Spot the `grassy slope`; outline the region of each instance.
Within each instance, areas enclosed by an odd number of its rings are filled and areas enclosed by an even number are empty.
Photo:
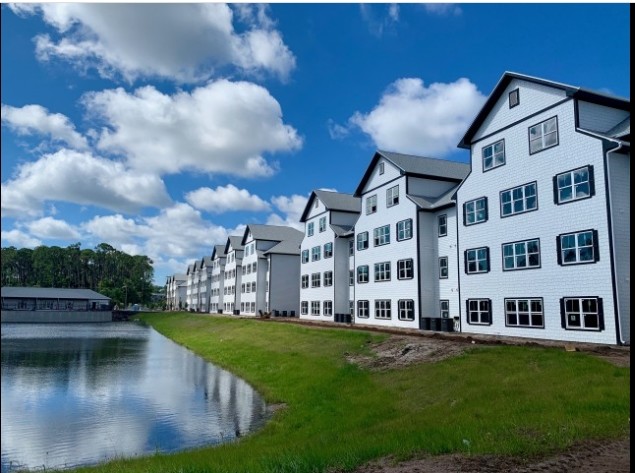
[[[272,403],[286,402],[287,407],[277,413],[264,429],[233,444],[141,459],[115,461],[97,468],[101,471],[230,472],[315,472],[337,467],[347,469],[376,457],[391,454],[404,458],[416,452],[442,453],[455,452],[532,455],[561,449],[580,439],[618,437],[628,432],[630,417],[630,368],[619,368],[585,354],[553,349],[521,347],[476,347],[465,355],[439,363],[414,365],[407,368],[378,373],[361,369],[344,362],[344,352],[367,352],[369,342],[383,339],[381,335],[337,329],[315,329],[289,324],[183,314],[143,315],[157,330],[209,360],[230,370],[250,382]]]

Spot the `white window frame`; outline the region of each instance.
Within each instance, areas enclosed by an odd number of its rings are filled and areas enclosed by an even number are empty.
[[[302,263],[304,264],[309,262],[310,258],[308,249],[306,249],[302,251]]]
[[[471,325],[491,325],[492,319],[491,300],[487,299],[478,299],[467,299],[466,303],[467,305],[467,323]]]
[[[389,208],[395,206],[399,204],[399,185],[396,185],[386,190],[386,207]]]
[[[486,146],[482,147],[482,158],[483,172],[505,165],[505,141],[506,140],[502,139],[498,141]],[[486,162],[491,161],[489,165]]]
[[[592,264],[599,261],[598,232],[592,229],[585,230],[563,234],[558,236],[558,263],[563,266],[585,264]],[[573,260],[570,259],[573,255]]]
[[[438,237],[442,237],[447,236],[447,214],[443,214],[438,216]]]
[[[553,116],[528,128],[529,142],[529,154],[532,155],[556,146],[559,144],[559,133],[557,116]]]
[[[324,287],[329,287],[333,285],[333,271],[325,271],[323,274],[323,283]]]
[[[562,299],[562,307],[563,327],[567,330],[600,331],[604,330],[604,325],[602,303],[602,299],[598,297],[566,297]],[[588,323],[590,318],[595,318],[597,322],[597,326],[593,326]],[[588,305],[592,302],[594,307]],[[577,320],[577,324],[572,323]]]
[[[385,226],[378,227],[373,230],[374,239],[373,241],[375,247],[380,246],[386,245],[390,243],[390,225],[383,225]]]
[[[324,257],[325,259],[330,258],[333,256],[333,243],[331,242],[329,242],[324,244]]]
[[[383,282],[391,280],[391,262],[380,262],[374,264],[374,282]]]
[[[314,235],[314,222],[309,222],[307,225],[307,236],[310,237]]]
[[[311,247],[311,261],[316,262],[314,261],[319,261],[321,258],[321,246]]]
[[[396,226],[397,232],[397,241],[402,241],[406,240],[411,239],[413,235],[412,224],[412,219],[406,219],[401,221],[397,222]]]
[[[544,328],[544,306],[542,298],[504,298],[505,310],[505,325],[508,327],[533,328]],[[534,320],[535,317],[539,317],[539,322]],[[510,321],[513,318],[515,322]],[[521,319],[525,319],[523,322]]]
[[[410,299],[403,299],[398,301],[398,316],[399,320],[404,321],[415,321],[415,313],[414,300]]]
[[[465,252],[465,274],[474,274],[485,273],[489,272],[490,268],[489,247],[478,247],[480,248],[467,249]],[[470,270],[471,263],[475,265],[473,270]],[[482,268],[481,263],[485,261],[485,268]],[[484,250],[484,254],[482,253]]]
[[[367,265],[361,265],[357,267],[356,274],[357,274],[356,279],[357,283],[360,284],[368,283],[370,279],[369,274],[369,266]],[[363,275],[365,275],[365,278],[362,278]]]
[[[323,315],[326,316],[332,316],[333,314],[333,302],[329,300],[325,300],[324,302],[323,300]]]
[[[356,238],[357,240],[357,251],[361,251],[369,248],[369,233],[370,232],[366,231],[364,232],[358,233]]]
[[[321,273],[317,272],[318,273],[312,273],[311,276],[311,287],[314,288],[321,287]]]
[[[321,217],[319,220],[319,231],[320,233],[326,231],[326,217]]]
[[[501,218],[503,218],[519,214],[538,210],[537,183],[536,181],[525,184],[509,189],[500,192],[500,206]],[[507,206],[510,210],[506,210]]]
[[[376,319],[387,320],[391,319],[391,299],[377,299],[374,301],[375,311],[374,316]]]
[[[414,263],[412,258],[408,258],[410,259],[397,260],[397,276],[399,280],[403,280],[412,279],[414,276]]]
[[[366,214],[369,215],[377,212],[377,195],[375,194],[366,198]]]
[[[444,318],[445,319],[449,318],[450,310],[450,301],[448,300],[440,300],[439,303],[439,310],[440,318]]]
[[[540,239],[539,238],[507,243],[503,243],[501,248],[502,260],[502,265],[503,271],[511,271],[529,269],[536,269],[541,267]],[[534,248],[529,248],[531,244]]]
[[[439,271],[439,279],[447,279],[449,276],[449,260],[447,256],[442,256],[444,257],[439,257],[438,261]]]
[[[584,199],[591,198],[594,194],[594,179],[593,166],[589,165],[557,174],[554,178],[554,201],[559,205]],[[569,189],[568,197],[562,198],[563,190]]]
[[[311,301],[311,315],[314,316],[319,316],[320,314],[320,301]]]
[[[369,317],[369,312],[370,308],[369,301],[367,300],[358,300],[357,303],[357,317],[359,318],[363,318],[368,319]]]
[[[467,226],[474,225],[486,222],[488,219],[488,208],[487,197],[482,197],[464,202],[464,225]],[[482,203],[482,208],[478,208],[481,203]]]

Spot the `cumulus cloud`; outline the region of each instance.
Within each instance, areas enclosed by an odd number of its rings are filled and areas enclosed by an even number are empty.
[[[13,229],[8,231],[3,230],[0,232],[2,241],[4,246],[13,246],[17,248],[34,248],[43,244],[41,241],[17,229]]]
[[[245,177],[263,177],[273,175],[276,165],[268,162],[263,155],[268,152],[291,151],[301,147],[302,140],[294,128],[283,123],[280,104],[262,87],[252,83],[220,80],[187,92],[182,91],[170,96],[162,93],[150,85],[129,93],[121,88],[86,94],[83,99],[89,114],[105,122],[97,146],[103,150],[124,155],[129,165],[135,169],[160,174],[178,173],[187,170],[238,175]]]
[[[367,113],[357,112],[349,119],[349,126],[357,127],[370,136],[377,147],[381,149],[439,157],[454,151],[459,140],[487,98],[467,79],[463,78],[451,83],[434,83],[426,87],[420,78],[402,78],[391,84],[373,110]]]
[[[22,4],[9,5],[15,13],[22,16],[40,14],[45,22],[55,29],[60,39],[53,39],[48,35],[39,35],[35,39],[37,57],[43,61],[58,58],[70,62],[83,71],[94,67],[102,77],[112,78],[118,74],[129,82],[145,77],[160,77],[183,82],[196,82],[210,78],[221,66],[232,65],[246,73],[269,72],[284,81],[295,67],[295,57],[283,40],[269,16],[267,7],[238,7],[238,16],[243,23],[244,31],[236,31],[234,27],[234,12],[227,4],[215,3],[193,4],[110,4],[88,3],[49,3],[40,5]]]
[[[14,178],[1,184],[1,203],[2,215],[20,217],[41,215],[45,201],[62,201],[85,205],[95,205],[116,211],[133,212],[147,206],[161,206],[171,203],[163,182],[158,176],[140,172],[132,172],[126,169],[122,163],[96,157],[89,153],[63,149],[55,153],[45,155],[38,160],[20,165]]]
[[[32,221],[26,224],[31,234],[40,238],[47,239],[76,240],[81,237],[79,232],[65,221],[49,217],[45,217],[40,219]]]
[[[69,119],[65,115],[58,113],[51,113],[45,108],[39,105],[26,105],[22,107],[15,107],[3,104],[1,106],[1,117],[2,125],[7,127],[19,135],[42,135],[47,136],[53,141],[65,143],[69,146],[78,149],[84,149],[88,146],[85,138],[76,131],[74,126]]]
[[[252,211],[265,211],[270,209],[269,204],[256,195],[252,195],[245,189],[240,189],[230,184],[224,187],[219,186],[215,189],[204,187],[186,194],[186,200],[195,208],[213,213],[221,213],[229,211],[237,211],[241,210]]]
[[[270,214],[266,223],[273,225],[287,225],[302,231],[304,230],[304,225],[299,222],[308,200],[308,196],[304,196],[295,194],[291,196],[277,196],[272,198],[271,201],[278,211],[284,215],[282,216],[277,213]]]

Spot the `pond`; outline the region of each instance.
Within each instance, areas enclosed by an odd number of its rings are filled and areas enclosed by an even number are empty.
[[[2,473],[25,468],[35,470],[72,467],[96,463],[115,458],[140,456],[160,452],[169,452],[232,441],[261,427],[268,416],[264,400],[243,380],[207,362],[148,327],[130,322],[97,324],[1,324],[1,441]]]

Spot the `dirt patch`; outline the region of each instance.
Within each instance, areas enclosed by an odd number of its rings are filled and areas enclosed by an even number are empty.
[[[470,348],[470,345],[453,341],[429,337],[419,337],[392,335],[384,341],[371,346],[371,356],[345,354],[347,361],[371,370],[381,370],[404,366],[419,362],[437,362],[452,357],[460,355]]]
[[[391,458],[384,458],[359,467],[353,473],[494,473],[502,472],[517,473],[630,473],[630,434],[628,438],[604,442],[592,441],[582,442],[562,453],[539,459],[529,461],[511,457],[487,455],[464,455],[458,454],[424,457],[397,463]]]

